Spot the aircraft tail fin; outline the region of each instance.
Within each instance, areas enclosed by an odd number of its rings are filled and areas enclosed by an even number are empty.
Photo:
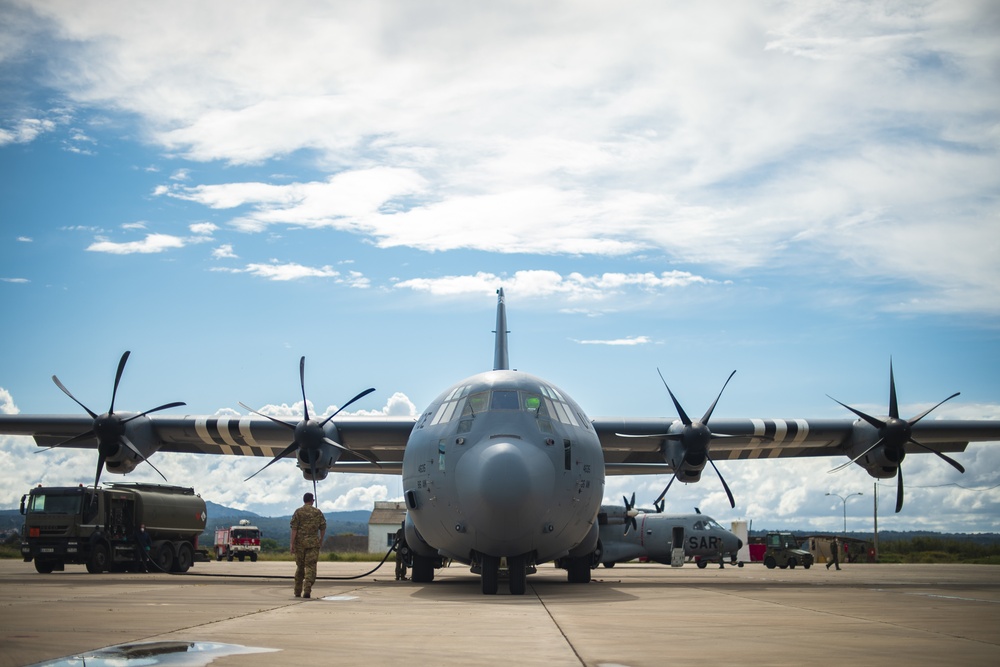
[[[494,367],[493,370],[509,370],[507,335],[508,334],[505,309],[504,290],[501,288],[497,290],[498,298],[496,327]]]

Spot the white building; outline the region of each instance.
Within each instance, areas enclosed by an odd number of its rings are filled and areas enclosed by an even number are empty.
[[[368,523],[368,552],[373,553],[379,553],[384,554],[393,543],[397,531],[401,528],[406,512],[405,501],[376,501]]]

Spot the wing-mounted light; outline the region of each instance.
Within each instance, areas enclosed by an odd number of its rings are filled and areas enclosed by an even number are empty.
[[[313,481],[314,497],[316,493],[316,481],[325,479],[330,469],[339,459],[342,452],[348,452],[380,467],[375,460],[340,443],[337,429],[331,421],[334,417],[347,407],[376,389],[369,388],[361,392],[348,401],[333,413],[322,420],[310,418],[304,383],[304,367],[305,359],[303,355],[300,359],[300,383],[304,413],[303,418],[296,425],[256,411],[241,402],[241,406],[251,412],[286,427],[293,432],[293,440],[285,449],[259,470],[244,481],[249,480],[280,459],[295,454],[304,478]]]
[[[657,369],[679,416],[681,422],[675,422],[664,434],[615,434],[621,437],[659,437],[664,439],[662,453],[665,461],[672,466],[673,473],[667,485],[654,502],[654,506],[662,501],[673,482],[678,479],[686,484],[699,481],[706,463],[710,464],[718,476],[732,507],[735,507],[734,497],[728,485],[709,454],[711,440],[735,436],[711,432],[709,421],[723,392],[736,371],[730,374],[716,398],[700,420],[692,420],[684,410],[664,379],[662,373]]]
[[[890,358],[890,379],[889,416],[881,419],[866,414],[831,397],[830,398],[860,418],[854,425],[849,453],[852,460],[828,472],[837,472],[854,463],[862,467],[872,476],[878,478],[897,478],[897,494],[895,512],[899,512],[903,506],[904,490],[902,463],[906,455],[906,447],[910,443],[936,455],[964,474],[964,467],[955,460],[936,450],[912,438],[912,427],[938,407],[961,393],[956,392],[922,413],[908,420],[900,419],[892,363]]]
[[[46,451],[56,447],[67,446],[93,438],[98,441],[98,459],[95,480],[96,489],[105,466],[110,472],[123,473],[131,472],[140,462],[146,462],[166,481],[165,477],[147,458],[156,451],[155,438],[147,415],[158,411],[186,405],[182,402],[172,402],[139,413],[115,412],[115,403],[117,392],[130,351],[125,351],[120,359],[115,378],[110,406],[107,412],[99,415],[83,404],[53,375],[52,380],[64,393],[86,411],[94,421],[91,429],[76,436],[40,451]]]

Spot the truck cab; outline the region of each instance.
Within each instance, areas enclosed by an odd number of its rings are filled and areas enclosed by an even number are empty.
[[[767,568],[772,569],[776,567],[783,569],[787,568],[794,569],[798,564],[807,570],[813,565],[814,557],[810,552],[801,548],[795,537],[789,532],[772,531],[767,534],[765,540],[766,551],[764,557],[764,563]]]

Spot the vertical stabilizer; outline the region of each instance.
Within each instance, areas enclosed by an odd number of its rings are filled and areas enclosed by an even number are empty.
[[[504,295],[503,288],[497,290],[498,298],[496,328],[494,368],[492,370],[509,370],[507,335],[508,333],[506,319]]]

